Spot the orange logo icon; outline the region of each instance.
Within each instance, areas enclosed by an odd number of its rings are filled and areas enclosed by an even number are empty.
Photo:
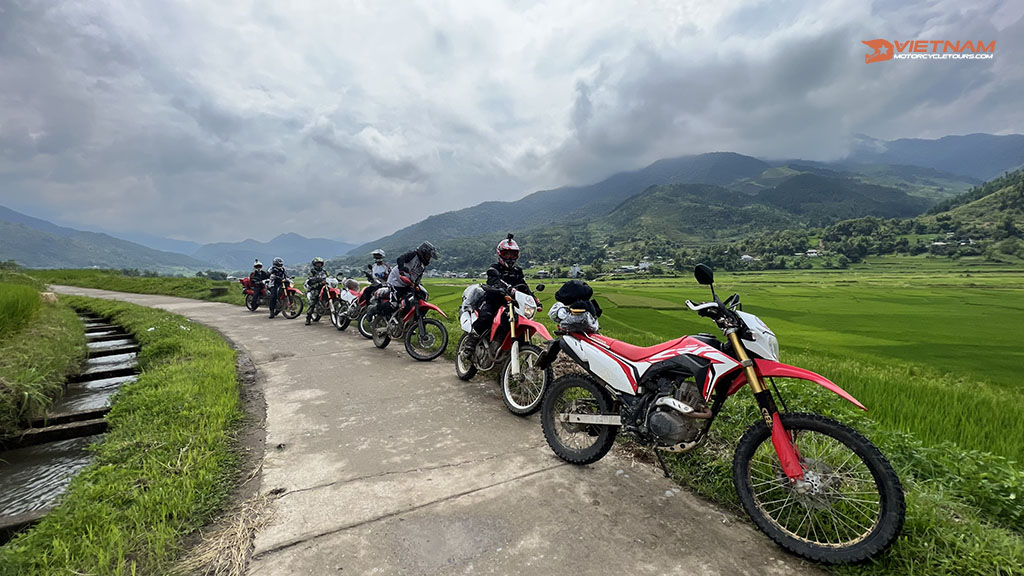
[[[872,53],[865,54],[865,63],[871,63],[889,60],[893,59],[894,53],[894,47],[892,43],[883,39],[875,39],[861,42],[875,51]]]

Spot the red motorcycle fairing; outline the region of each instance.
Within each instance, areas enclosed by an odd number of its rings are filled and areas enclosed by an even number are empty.
[[[419,307],[422,308],[431,309],[438,312],[446,319],[449,317],[439,308],[435,305],[428,302],[424,300],[419,300]],[[409,321],[414,315],[416,311],[416,307],[411,306],[403,319],[403,322]]]
[[[813,382],[827,389],[850,402],[861,409],[867,411],[867,408],[846,391],[826,378],[809,370],[768,360],[754,359],[755,369],[761,377],[781,377],[805,380]],[[730,386],[727,394],[732,395],[747,383],[746,373],[741,372],[735,379]]]

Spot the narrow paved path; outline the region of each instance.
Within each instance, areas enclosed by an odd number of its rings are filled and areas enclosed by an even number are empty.
[[[543,439],[538,416],[521,419],[506,412],[495,383],[481,379],[466,384],[455,377],[453,364],[442,359],[427,364],[411,360],[399,341],[380,351],[354,331],[337,332],[326,319],[318,325],[304,327],[302,320],[267,319],[265,312],[251,313],[242,307],[162,296],[129,294],[55,285],[57,292],[123,300],[174,312],[217,329],[246,351],[257,367],[267,404],[267,452],[260,490],[277,493],[269,523],[256,537],[254,558],[248,572],[255,576],[346,574],[603,574],[619,576],[678,574],[818,574],[818,569],[784,553],[743,519],[721,511],[676,486],[656,469],[615,452],[590,467],[570,467],[555,457]]]

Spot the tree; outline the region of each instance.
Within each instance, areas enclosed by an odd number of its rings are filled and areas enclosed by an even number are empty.
[[[604,262],[599,257],[592,262],[592,268],[593,272],[598,273],[602,272],[604,269]]]

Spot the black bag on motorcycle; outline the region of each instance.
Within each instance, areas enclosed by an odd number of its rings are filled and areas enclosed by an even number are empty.
[[[565,305],[570,306],[580,301],[586,301],[591,299],[593,295],[593,289],[584,281],[573,279],[564,283],[555,294],[555,299]]]

